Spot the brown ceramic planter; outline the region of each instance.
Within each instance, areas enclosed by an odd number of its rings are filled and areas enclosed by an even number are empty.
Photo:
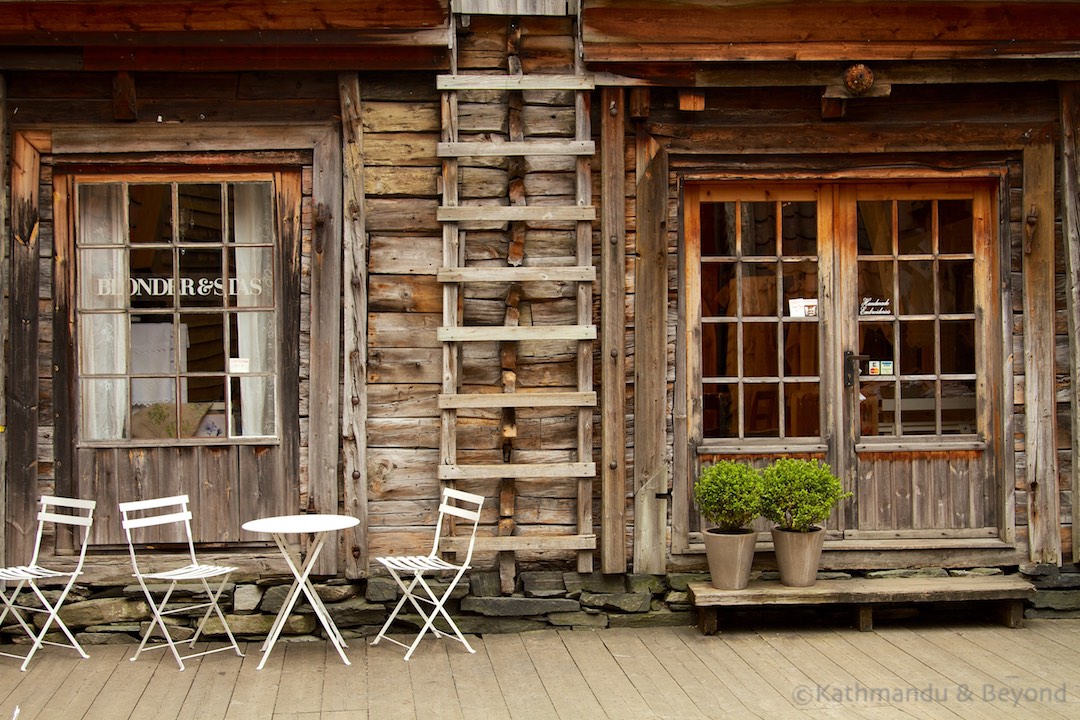
[[[732,590],[744,589],[748,585],[757,536],[756,530],[743,530],[732,532],[722,532],[715,529],[708,529],[703,533],[712,586],[717,589]]]
[[[815,582],[825,534],[820,527],[807,532],[790,531],[773,528],[772,535],[781,583],[788,586],[799,587],[812,586]]]

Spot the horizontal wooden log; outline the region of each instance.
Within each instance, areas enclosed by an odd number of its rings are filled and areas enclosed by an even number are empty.
[[[511,408],[554,407],[594,407],[596,403],[596,392],[577,392],[543,393],[519,392],[521,393],[510,393],[458,394],[454,395],[441,394],[438,399],[438,404],[441,409],[460,408]]]
[[[549,140],[545,141],[499,142],[439,142],[437,148],[438,157],[542,156],[547,155],[561,156],[570,155],[590,156],[595,154],[595,143],[591,141],[563,140]]]
[[[436,218],[441,222],[493,221],[498,222],[581,221],[591,221],[595,219],[595,208],[591,206],[544,206],[540,205],[520,206],[485,205],[481,206],[439,206]]]
[[[578,463],[519,463],[460,465],[438,465],[438,476],[440,480],[518,478],[538,478],[595,477],[596,472],[595,463],[590,462]]]
[[[591,90],[595,85],[590,75],[564,75],[542,74],[518,75],[487,75],[471,74],[469,75],[441,75],[437,77],[437,89],[442,90],[464,90],[471,89],[498,90]]]
[[[596,326],[587,326],[498,326],[476,327],[441,327],[438,331],[438,339],[442,342],[468,341],[477,342],[500,342],[540,340],[591,340],[596,338]]]
[[[596,269],[592,266],[581,266],[561,267],[539,266],[511,267],[477,266],[478,267],[444,268],[439,270],[437,278],[440,282],[463,282],[474,283],[497,282],[594,282],[596,277]]]

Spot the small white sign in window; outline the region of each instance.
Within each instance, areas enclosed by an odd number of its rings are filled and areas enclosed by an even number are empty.
[[[233,374],[250,373],[250,358],[230,358],[229,365],[229,372]]]

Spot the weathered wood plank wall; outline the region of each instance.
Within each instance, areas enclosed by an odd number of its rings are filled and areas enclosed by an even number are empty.
[[[10,245],[7,240],[10,236],[8,208],[10,195],[5,188],[0,190],[0,238],[4,238],[0,245],[0,368],[7,368],[9,328],[8,323],[10,259],[9,249]],[[8,448],[7,437],[7,372],[0,372],[0,478],[7,478]],[[7,92],[6,79],[0,73],[0,138],[7,138]],[[9,158],[8,141],[0,142],[0,168],[7,168]],[[6,518],[7,497],[6,480],[0,491],[0,518]],[[6,533],[0,533],[0,562],[8,560],[6,553]]]
[[[1070,82],[1059,85],[1061,112],[1060,192],[1063,233],[1066,326],[1069,340],[1068,385],[1070,389],[1068,424],[1069,431],[1068,464],[1064,466],[1062,475],[1071,491],[1072,559],[1080,558],[1080,522],[1076,522],[1076,509],[1080,507],[1080,404],[1080,83]]]

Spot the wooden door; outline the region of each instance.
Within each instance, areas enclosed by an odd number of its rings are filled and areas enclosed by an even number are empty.
[[[997,538],[1001,523],[1002,471],[998,457],[1001,418],[1003,333],[993,187],[976,183],[906,183],[902,185],[843,186],[837,192],[838,317],[841,329],[833,351],[842,359],[842,424],[836,460],[855,494],[844,537],[852,539],[913,538]]]
[[[704,462],[735,457],[761,466],[782,455],[826,460],[854,494],[828,520],[829,538],[835,542],[952,540],[997,542],[1005,523],[1005,475],[1000,451],[1005,400],[1003,286],[996,236],[996,186],[977,182],[905,182],[901,184],[690,184],[685,191],[684,300],[687,394],[692,477]],[[690,517],[690,529],[700,529],[700,518]]]

